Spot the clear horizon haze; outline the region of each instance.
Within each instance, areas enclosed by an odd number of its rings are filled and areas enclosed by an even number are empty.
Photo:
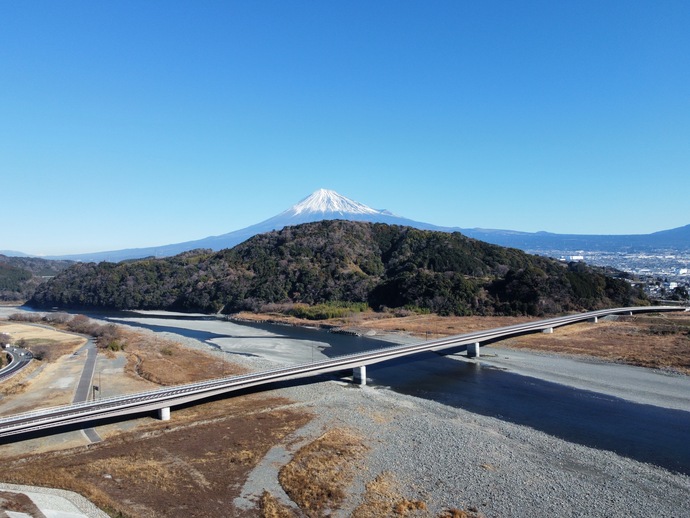
[[[323,187],[354,200],[414,220],[450,227],[505,229],[577,234],[643,234],[690,224],[690,3],[685,1],[448,1],[248,2],[211,0],[202,2],[68,1],[0,2],[0,170],[3,219],[0,248],[36,255],[60,255],[156,246],[193,240],[241,229],[273,216]]]

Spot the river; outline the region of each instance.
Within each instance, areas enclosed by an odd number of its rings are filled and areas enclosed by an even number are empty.
[[[522,375],[496,368],[483,361],[459,361],[450,357],[428,352],[367,367],[368,385],[390,387],[394,391],[435,401],[533,428],[562,439],[595,448],[608,450],[639,461],[655,464],[672,471],[690,474],[690,411],[633,402],[599,392],[586,390]],[[137,313],[112,315],[106,319],[161,332],[170,332],[198,340],[230,354],[257,355],[285,363],[301,363],[391,345],[376,339],[333,334],[314,329],[265,324],[240,324],[199,316],[171,316]]]

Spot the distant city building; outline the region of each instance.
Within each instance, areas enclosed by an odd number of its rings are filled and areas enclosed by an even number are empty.
[[[531,249],[527,252],[548,257],[556,257],[564,263],[573,262],[585,262],[591,266],[611,267],[629,274],[628,283],[638,283],[652,299],[663,298],[674,292],[676,288],[682,288],[690,291],[690,250],[654,250],[625,252],[619,251],[584,250],[579,249]]]

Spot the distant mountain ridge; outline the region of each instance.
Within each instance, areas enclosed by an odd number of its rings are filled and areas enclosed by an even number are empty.
[[[22,252],[11,250],[0,250],[0,255],[7,257],[30,257],[30,255]]]
[[[256,235],[290,226],[326,220],[342,220],[392,224],[412,227],[424,230],[457,231],[461,229],[444,227],[418,222],[397,216],[386,210],[377,210],[343,196],[334,191],[326,189],[319,189],[290,208],[273,217],[246,228],[224,234],[186,242],[161,246],[53,257],[55,259],[68,259],[86,262],[95,262],[104,261],[115,262],[152,256],[159,257],[169,257],[188,251],[198,249],[209,249],[217,251],[233,247]]]
[[[690,251],[690,224],[685,226],[648,234],[618,235],[594,235],[560,234],[541,232],[532,233],[496,230],[472,229],[464,229],[460,231],[471,237],[492,243],[530,251],[547,250],[576,250],[622,252],[648,251],[666,249],[673,249],[679,251]]]
[[[690,225],[649,234],[631,235],[575,235],[540,232],[533,233],[510,230],[450,227],[445,227],[412,220],[396,215],[387,210],[374,209],[327,189],[319,189],[290,208],[273,217],[243,229],[216,236],[210,236],[202,239],[161,246],[48,257],[50,259],[66,259],[88,262],[110,261],[115,262],[152,256],[167,257],[196,249],[209,249],[216,251],[233,247],[256,235],[304,223],[336,219],[380,223],[413,227],[418,229],[448,232],[460,232],[467,236],[490,243],[529,251],[554,250],[629,251],[668,248],[679,250],[690,250]]]

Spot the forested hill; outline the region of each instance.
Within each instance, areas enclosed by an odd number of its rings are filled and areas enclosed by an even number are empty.
[[[475,240],[456,233],[425,231],[402,226],[344,221],[321,221],[256,236],[233,248],[219,252],[195,251],[164,259],[148,259],[122,263],[79,263],[39,287],[30,303],[36,307],[127,309],[155,309],[229,313],[245,309],[257,310],[269,303],[365,302],[375,309],[405,307],[447,314],[521,314],[540,315],[610,306],[623,306],[640,303],[644,296],[623,280],[610,277],[579,264],[565,265],[556,261]]]
[[[37,286],[48,278],[69,267],[74,262],[62,260],[58,261],[27,257],[10,257],[0,254],[0,301],[24,301],[33,294]]]

